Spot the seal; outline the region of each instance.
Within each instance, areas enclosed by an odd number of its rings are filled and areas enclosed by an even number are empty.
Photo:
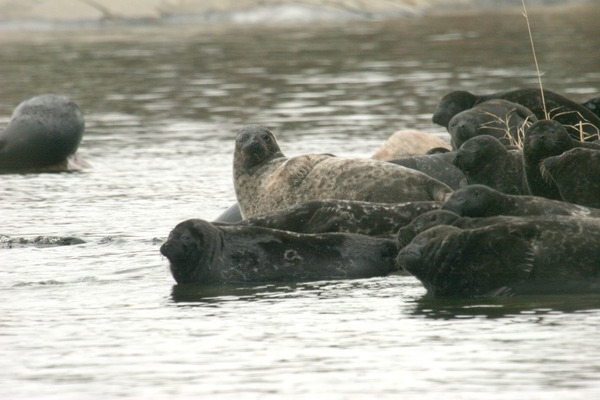
[[[592,98],[581,104],[585,107],[589,109],[600,118],[600,96],[599,96]]]
[[[451,118],[460,112],[471,108],[477,104],[494,99],[501,99],[520,104],[530,110],[538,120],[548,119],[544,110],[540,89],[535,88],[520,89],[498,92],[488,95],[479,96],[466,91],[453,91],[444,96],[440,101],[432,117],[434,123],[447,128]],[[570,135],[577,140],[581,138],[580,128],[588,142],[599,138],[600,126],[600,118],[587,107],[552,91],[544,89],[544,99],[549,118],[557,121],[566,126]]]
[[[523,156],[521,150],[508,150],[497,138],[487,135],[480,135],[466,141],[455,154],[452,162],[464,174],[467,184],[483,184],[506,194],[519,195],[530,194],[524,178]]]
[[[215,225],[201,219],[191,219],[179,223],[170,233],[167,241],[161,246],[160,252],[169,259],[172,276],[178,284],[207,284],[293,282],[336,279],[353,279],[383,276],[398,270],[394,262],[398,251],[394,238],[380,238],[344,233],[302,234],[253,226]]]
[[[559,192],[561,199],[565,201],[589,207],[600,208],[600,150],[596,150],[585,148],[575,148],[560,155],[546,158],[542,163],[541,170],[542,174],[547,180],[550,179],[556,186]]]
[[[252,125],[242,128],[237,135],[233,162],[234,178],[234,186],[242,217],[247,218],[310,200],[328,199],[349,200],[388,203],[397,203],[415,201],[436,201],[443,202],[453,192],[447,185],[421,172],[387,162],[369,159],[353,158],[346,159],[324,154],[311,154],[288,158],[283,155],[272,132],[260,125]]]
[[[489,135],[498,139],[505,145],[514,145],[519,142],[523,131],[530,124],[537,121],[537,119],[530,110],[519,104],[500,99],[495,99],[482,102],[475,105],[471,108],[457,113],[449,122],[447,128],[451,138],[452,149],[458,150],[465,141],[479,135]]]
[[[353,233],[374,236],[388,236],[395,235],[401,227],[409,223],[416,217],[425,212],[441,208],[441,203],[433,201],[410,202],[393,204],[365,202],[342,200],[311,200],[282,209],[246,219],[236,225],[256,226],[302,233],[316,233],[339,232]]]
[[[403,129],[395,132],[375,151],[371,158],[376,160],[387,161],[399,158],[425,154],[428,151],[435,148],[444,148],[449,150],[450,146],[440,137],[424,132],[408,129]]]
[[[8,125],[0,135],[0,170],[4,172],[43,169],[51,171],[58,170],[63,170],[73,165],[73,161],[69,164],[69,157],[73,156],[80,144],[85,127],[84,117],[79,108],[73,101],[66,97],[54,94],[45,94],[33,97],[20,103],[14,111]]]
[[[543,197],[526,195],[507,195],[484,185],[469,185],[454,192],[446,202],[442,205],[442,209],[451,211],[462,216],[473,217],[487,217],[499,215],[525,216],[530,215],[544,216],[553,215],[562,215],[566,216],[600,218],[600,209],[578,205],[562,201],[548,199]]]
[[[397,264],[420,280],[431,296],[475,297],[482,296],[509,296],[517,294],[552,294],[594,292],[598,291],[600,267],[600,248],[596,245],[600,239],[600,219],[563,217],[532,217],[515,221],[510,221],[472,229],[461,229],[454,226],[443,225],[431,228],[418,235],[398,253]]]
[[[578,141],[571,138],[563,125],[553,120],[542,120],[533,124],[525,130],[525,135],[523,141],[523,162],[525,174],[525,181],[530,193],[534,195],[558,200],[562,199],[555,183],[544,179],[541,173],[540,168],[542,161],[548,157],[559,155],[566,151],[576,147],[580,147],[591,148],[600,150],[600,146],[596,143]]]
[[[415,156],[404,157],[388,161],[389,162],[399,165],[422,172],[429,176],[442,182],[454,190],[466,184],[466,179],[462,171],[452,163],[454,156],[453,152],[435,152],[430,154]]]
[[[213,222],[231,223],[235,223],[243,220],[239,206],[237,202],[232,205],[226,210],[221,213]]]

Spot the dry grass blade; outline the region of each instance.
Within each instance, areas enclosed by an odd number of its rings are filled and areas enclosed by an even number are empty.
[[[544,93],[543,90],[541,77],[542,75],[540,72],[533,41],[531,29],[525,3],[525,0],[522,0],[523,8],[523,15],[526,19],[529,36],[533,55],[534,61],[536,68],[540,89],[542,104],[546,120],[548,118],[548,114],[546,109]]]

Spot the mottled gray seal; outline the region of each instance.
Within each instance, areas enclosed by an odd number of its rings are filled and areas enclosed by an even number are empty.
[[[342,200],[312,200],[307,202],[299,203],[283,209],[263,214],[240,221],[237,225],[259,226],[268,228],[284,230],[300,233],[315,233],[338,232],[354,233],[372,236],[395,235],[401,227],[409,223],[416,217],[425,212],[441,208],[441,203],[432,201],[413,202],[392,204],[388,203],[377,203]]]
[[[398,251],[395,239],[343,233],[303,234],[259,227],[227,225],[214,225],[204,220],[192,219],[180,223],[170,233],[168,239],[160,248],[160,252],[169,260],[171,273],[178,284],[264,283],[271,282],[295,282],[320,280],[365,278],[386,275],[397,270],[395,259]]]
[[[283,155],[273,134],[267,128],[257,125],[243,127],[237,134],[233,164],[234,176],[234,187],[242,215],[245,218],[280,209],[309,200],[322,199],[332,199],[392,203],[415,201],[443,201],[453,192],[448,186],[418,171],[383,161],[355,158],[347,159],[325,154],[311,154],[288,158]]]
[[[472,108],[462,111],[457,114],[449,121],[447,129],[450,135],[452,147],[455,150],[460,148],[464,142],[479,135],[489,135],[499,139],[503,145],[514,145],[518,143],[524,129],[530,124],[538,120],[530,110],[519,104],[500,99],[494,99],[476,104]]]
[[[570,137],[565,127],[557,121],[551,120],[542,120],[533,124],[526,129],[523,141],[523,165],[525,173],[525,182],[531,195],[540,196],[552,199],[560,200],[561,196],[555,183],[544,179],[541,173],[540,167],[543,160],[548,157],[559,155],[566,151],[576,147],[580,147],[600,149],[600,144],[579,141]]]
[[[508,150],[497,138],[487,135],[480,135],[472,138],[463,143],[459,150],[454,154],[453,164],[461,170],[468,184],[481,184],[489,186],[504,193],[516,195],[523,194],[530,194],[524,179],[523,157],[521,150]]]
[[[442,205],[442,209],[449,210],[462,216],[475,217],[488,217],[498,215],[511,215],[518,216],[537,215],[542,216],[559,215],[600,218],[600,209],[582,206],[558,200],[553,200],[538,196],[520,195],[507,195],[484,185],[469,185],[454,192],[446,202]]]
[[[466,178],[460,169],[453,165],[452,161],[454,157],[454,152],[437,152],[436,148],[434,153],[416,156],[404,157],[388,161],[389,162],[422,172],[431,177],[444,183],[454,190],[466,184]]]
[[[418,235],[400,251],[397,259],[398,265],[419,279],[430,295],[466,297],[525,294],[546,294],[596,292],[600,289],[600,246],[600,219],[563,217],[540,217],[500,223],[473,229],[463,229],[446,225],[434,227]]]
[[[488,95],[479,96],[466,91],[453,91],[444,96],[439,103],[432,117],[433,122],[447,128],[452,117],[462,111],[469,109],[482,102],[494,99],[503,99],[515,103],[521,104],[532,112],[538,120],[547,119],[544,109],[540,89],[532,88],[527,88],[498,92]],[[566,126],[570,135],[576,139],[580,139],[582,131],[586,139],[591,141],[599,138],[598,134],[600,130],[600,118],[587,107],[577,103],[557,93],[544,89],[545,106],[550,118],[555,120]]]
[[[83,115],[78,107],[73,101],[66,97],[54,94],[45,94],[28,99],[19,104],[12,114],[9,124],[0,135],[0,172],[45,169],[49,171],[64,170],[78,163],[73,161],[69,164],[68,158],[76,152],[81,141],[85,126]]]
[[[585,148],[575,148],[557,156],[549,157],[544,160],[541,168],[542,174],[547,180],[551,180],[556,186],[562,200],[573,203],[589,207],[600,208],[600,150],[596,150]]]

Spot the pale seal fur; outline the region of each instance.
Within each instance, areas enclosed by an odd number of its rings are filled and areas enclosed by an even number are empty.
[[[441,138],[428,133],[416,130],[404,129],[395,132],[375,151],[371,158],[377,160],[388,161],[403,157],[427,154],[429,150],[436,148],[444,148],[450,150],[450,146]]]
[[[288,158],[282,153],[272,132],[263,126],[250,125],[241,129],[237,135],[233,162],[234,178],[234,187],[242,215],[245,218],[285,208],[291,205],[315,199],[332,199],[390,203],[396,203],[414,201],[444,201],[453,192],[447,185],[420,172],[387,162],[360,158],[340,158],[325,154],[311,154]]]

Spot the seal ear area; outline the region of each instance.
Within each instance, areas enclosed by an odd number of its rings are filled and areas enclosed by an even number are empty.
[[[274,134],[270,130],[263,126],[259,125],[248,125],[239,130],[236,137],[236,141],[234,158],[239,159],[245,168],[249,168],[261,163],[268,161],[275,158],[284,156],[280,149]]]
[[[432,117],[432,122],[445,127],[448,128],[449,121],[457,114],[462,111],[472,108],[478,100],[477,96],[467,91],[462,91],[458,90],[449,93],[442,97]]]

